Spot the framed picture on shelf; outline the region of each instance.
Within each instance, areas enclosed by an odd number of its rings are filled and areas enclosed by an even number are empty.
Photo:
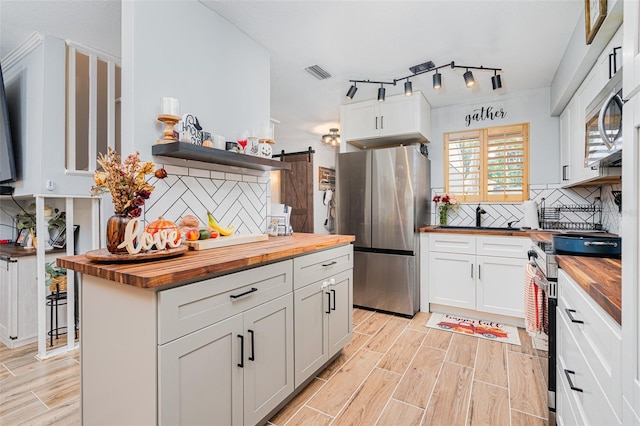
[[[18,230],[18,235],[15,243],[23,246],[25,245],[27,241],[27,237],[29,236],[29,229],[25,228]]]
[[[593,40],[597,32],[605,19],[607,12],[607,0],[585,0],[585,24],[586,44],[589,45]]]
[[[62,227],[58,228],[56,235],[51,235],[50,245],[55,248],[65,248],[66,246],[66,227]],[[78,225],[74,225],[73,227],[74,231],[74,235],[78,227]]]

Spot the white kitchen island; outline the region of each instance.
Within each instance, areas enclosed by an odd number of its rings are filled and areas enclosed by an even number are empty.
[[[229,248],[189,252],[177,258],[143,263],[93,263],[81,255],[59,259],[61,266],[81,272],[81,318],[83,329],[81,344],[81,400],[82,422],[86,424],[253,424],[265,421],[277,410],[320,369],[325,367],[352,337],[352,278],[353,254],[350,236],[298,234]],[[294,336],[294,329],[305,331]]]

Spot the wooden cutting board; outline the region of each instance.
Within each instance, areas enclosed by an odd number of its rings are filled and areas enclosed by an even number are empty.
[[[187,245],[192,250],[203,250],[249,243],[268,240],[268,234],[235,234],[230,236],[222,236],[212,239],[192,241],[183,241],[182,245]]]

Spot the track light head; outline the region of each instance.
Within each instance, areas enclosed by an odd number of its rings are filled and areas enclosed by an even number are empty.
[[[467,70],[463,75],[465,82],[466,86],[469,88],[475,85],[475,80],[473,76],[472,72],[467,69]]]
[[[357,88],[355,82],[349,89],[346,95],[346,98],[350,100],[352,99],[357,91]]]
[[[382,86],[378,89],[378,93],[377,100],[380,102],[384,102],[385,100],[385,93],[386,91],[383,85],[380,85]]]
[[[406,96],[411,96],[412,94],[412,82],[407,79],[407,80],[404,85],[404,92]]]
[[[442,84],[442,76],[440,73],[436,71],[436,72],[433,76],[433,89],[438,90],[441,88]]]
[[[492,83],[493,90],[498,90],[496,89],[502,88],[501,76],[497,74],[497,70],[494,75],[491,79]]]

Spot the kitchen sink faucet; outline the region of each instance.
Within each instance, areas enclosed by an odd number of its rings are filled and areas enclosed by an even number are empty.
[[[476,227],[481,227],[481,216],[482,214],[486,214],[486,212],[478,203],[478,205],[475,211],[476,213]]]

